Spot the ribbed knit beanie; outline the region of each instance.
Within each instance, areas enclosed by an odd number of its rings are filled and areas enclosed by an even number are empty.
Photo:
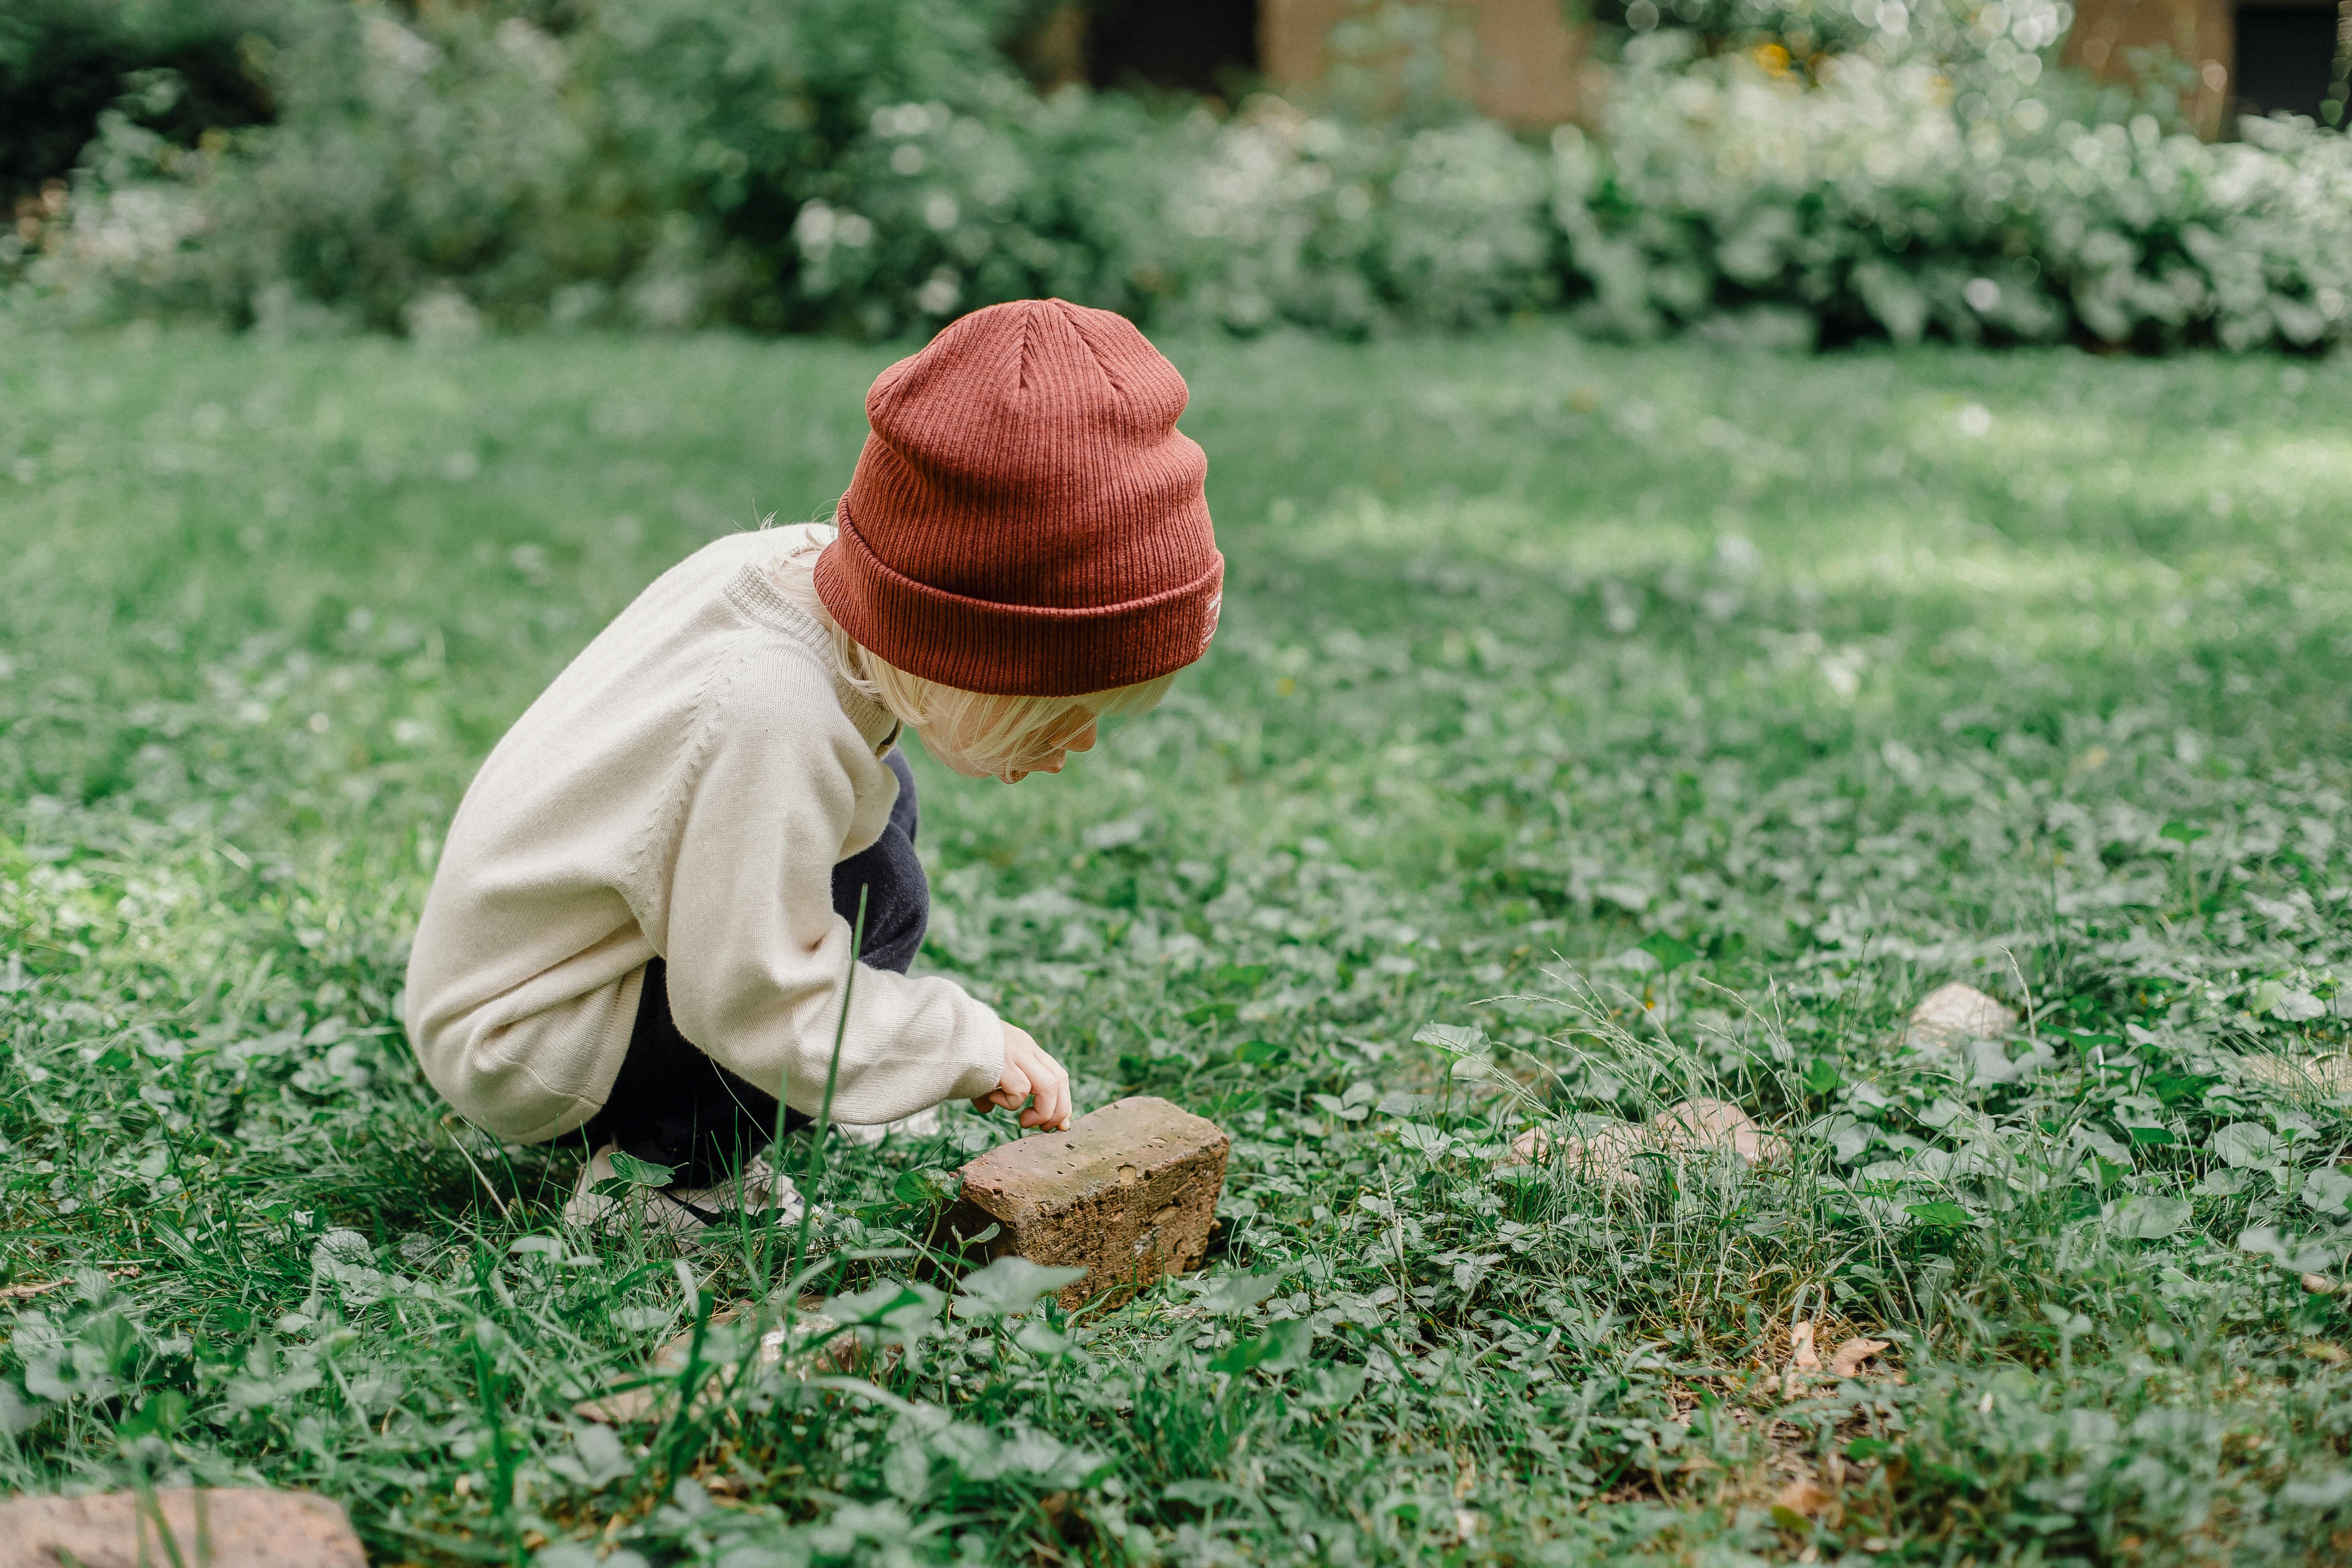
[[[859,644],[904,671],[964,690],[1003,695],[1074,696],[1150,680],[1198,659],[1216,626],[1223,572],[1203,494],[1206,455],[1174,427],[1189,396],[1183,379],[1129,321],[1114,313],[1049,300],[1004,303],[965,315],[875,380],[866,405],[871,431],[837,515],[838,535],[817,560],[814,586],[833,617]]]

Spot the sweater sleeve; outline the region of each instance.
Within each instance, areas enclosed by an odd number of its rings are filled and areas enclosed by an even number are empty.
[[[1003,1034],[994,1012],[943,976],[913,977],[857,963],[852,977],[852,930],[832,907],[830,875],[858,811],[854,769],[887,770],[834,701],[827,684],[809,701],[810,678],[800,655],[782,653],[750,659],[718,697],[696,742],[702,754],[673,811],[664,946],[672,1014],[682,1035],[734,1073],[807,1115],[820,1115],[846,985],[850,999],[831,1110],[835,1121],[867,1123],[895,1120],[950,1099],[986,1094],[1003,1070]]]

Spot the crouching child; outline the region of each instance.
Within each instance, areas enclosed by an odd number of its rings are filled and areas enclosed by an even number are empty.
[[[467,791],[446,840],[408,963],[405,1024],[427,1079],[460,1114],[504,1140],[577,1140],[591,1152],[566,1217],[599,1226],[622,1217],[621,1201],[599,1194],[620,1152],[675,1173],[639,1209],[646,1225],[689,1236],[750,1214],[797,1215],[798,1196],[760,1152],[822,1112],[848,993],[829,1111],[851,1127],[891,1123],[955,1098],[1017,1113],[1024,1128],[1059,1128],[1073,1113],[1067,1073],[1052,1054],[947,977],[909,974],[929,919],[913,778],[898,748],[908,732],[956,773],[1016,782],[1093,746],[1100,721],[1149,710],[1214,632],[1223,574],[1203,496],[1204,454],[1175,427],[1188,394],[1175,369],[1122,317],[1047,300],[1000,305],[963,318],[877,378],[866,398],[870,434],[833,523],[754,531],[719,540],[658,578],[580,654],[500,740]]]

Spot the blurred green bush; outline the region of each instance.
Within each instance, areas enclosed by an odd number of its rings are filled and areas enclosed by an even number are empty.
[[[657,0],[561,6],[515,0],[414,8],[317,1],[289,7],[269,68],[277,122],[184,146],[154,125],[173,86],[162,77],[105,115],[81,164],[72,218],[22,265],[29,279],[82,312],[161,307],[291,329],[347,323],[427,331],[608,320],[656,326],[733,319],[765,327],[835,326],[894,331],[958,235],[934,205],[871,180],[902,139],[887,132],[937,117],[953,155],[924,188],[1006,167],[1024,177],[1036,154],[1016,143],[1041,107],[995,47],[999,7],[969,0],[802,0],[791,5]],[[992,226],[981,260],[1043,250],[1010,225]],[[877,210],[834,232],[816,216],[854,190]],[[1005,279],[1007,292],[1031,291],[1027,274]]]
[[[487,0],[415,7],[311,0],[179,0],[176,14],[211,16],[274,112],[272,122],[189,135],[188,77],[165,65],[131,69],[79,158],[70,200],[34,204],[0,247],[18,301],[89,319],[178,310],[286,331],[371,327],[428,335],[537,325],[744,326],[891,336],[997,300],[1053,293],[1155,321],[1257,331],[1284,321],[1360,335],[1400,324],[1465,326],[1565,306],[1592,330],[1632,337],[1680,329],[1794,347],[1867,336],[2317,349],[2352,335],[2352,142],[2302,122],[2261,121],[2232,144],[2197,142],[2163,79],[2136,98],[2052,68],[2069,10],[2055,0],[1833,0],[1675,5],[1713,32],[1664,30],[1655,0],[1622,7],[1628,39],[1597,127],[1534,144],[1428,94],[1385,118],[1255,97],[1234,113],[1070,88],[1040,97],[1001,47],[1030,0]]]
[[[2230,349],[2321,347],[2352,331],[2352,141],[2304,121],[2246,121],[2242,142],[2207,144],[2184,132],[2168,83],[2137,97],[2045,69],[2035,51],[2057,41],[2051,4],[2025,0],[1974,13],[2010,17],[2011,30],[1988,38],[1979,26],[1925,51],[1887,40],[1799,68],[1775,47],[1696,59],[1685,34],[1637,39],[1618,75],[1602,143],[1560,136],[1557,216],[1570,241],[1572,268],[1595,285],[1588,323],[1624,336],[1701,323],[1714,332],[1804,342],[1876,334],[1908,342],[1932,333],[1964,342],[2047,341],[2068,335],[2151,350],[2207,342]]]
[[[128,93],[141,93],[153,84],[152,71],[170,71],[174,81],[172,105],[152,115],[158,130],[189,145],[205,128],[263,122],[274,113],[263,59],[289,9],[289,0],[9,0],[0,6],[0,199],[36,198],[43,184],[69,176],[104,112]]]

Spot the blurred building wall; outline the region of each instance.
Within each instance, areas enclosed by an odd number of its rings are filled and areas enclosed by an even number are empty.
[[[2116,80],[2130,76],[2132,52],[2161,45],[2195,71],[2195,79],[2184,93],[2184,107],[2203,137],[2233,134],[2236,116],[2283,110],[2315,116],[2332,80],[2341,27],[2352,26],[2352,6],[2342,0],[2077,0],[2078,16],[2063,51],[2062,61]]]
[[[2197,79],[2184,95],[2184,107],[2201,136],[2210,139],[2221,132],[2231,94],[2231,66],[2235,57],[2232,0],[2077,0],[2077,17],[2062,51],[2062,62],[2116,80],[2131,76],[2131,52],[2161,45],[2197,72]]]
[[[1456,37],[1468,46],[1448,51],[1453,84],[1488,116],[1516,126],[1541,130],[1578,117],[1589,100],[1585,83],[1586,31],[1568,26],[1560,0],[1455,0],[1449,9]],[[1268,82],[1278,89],[1307,86],[1321,79],[1331,62],[1328,38],[1334,26],[1364,9],[1356,0],[1259,0],[1258,63]]]
[[[1226,67],[1259,74],[1278,91],[1323,83],[1335,62],[1332,31],[1342,23],[1373,21],[1380,8],[1370,0],[1099,0],[1091,7],[1071,3],[1054,13],[1020,50],[1040,85],[1091,79],[1102,86],[1139,79],[1203,91],[1219,90]],[[2232,134],[2237,114],[2284,109],[2313,114],[2332,74],[2337,13],[2352,28],[2352,0],[2076,0],[2077,16],[2062,49],[2062,62],[2116,80],[2130,76],[2137,52],[2160,45],[2191,70],[2182,106],[2201,136]],[[1439,0],[1444,23],[1438,48],[1448,84],[1485,113],[1520,129],[1539,130],[1597,114],[1605,81],[1589,57],[1590,28],[1569,25],[1561,0]],[[1348,62],[1358,71],[1405,80],[1407,49],[1402,43],[1389,55],[1359,53]],[[2241,35],[2248,54],[2241,81]]]

